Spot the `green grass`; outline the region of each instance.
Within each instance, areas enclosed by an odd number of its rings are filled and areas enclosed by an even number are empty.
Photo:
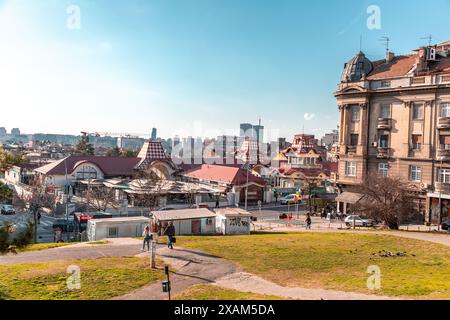
[[[274,296],[257,294],[253,293],[247,293],[234,290],[230,289],[226,289],[218,286],[212,285],[195,285],[175,297],[174,300],[282,300],[283,298]]]
[[[70,245],[79,244],[79,242],[64,242],[60,243],[45,243],[31,244],[23,248],[19,249],[16,249],[17,253],[33,251],[40,251],[54,248],[68,246]],[[86,242],[86,244],[93,245],[106,245],[110,243],[111,242],[106,240],[102,240],[100,241]]]
[[[0,299],[23,300],[101,300],[108,299],[125,294],[146,285],[164,279],[163,271],[150,269],[148,263],[145,259],[134,257],[117,257],[113,258],[88,259],[68,261],[57,261],[46,263],[24,264],[5,266],[0,266]],[[79,266],[81,270],[81,290],[69,290],[66,283],[68,276],[66,268],[71,265]]]
[[[450,299],[450,247],[429,242],[386,235],[319,233],[291,233],[289,234],[258,234],[247,236],[185,237],[178,237],[178,246],[195,249],[236,262],[245,271],[253,273],[284,286],[331,289],[384,295],[426,299],[441,298]],[[370,265],[378,265],[381,270],[381,289],[373,291],[367,288],[367,280],[370,275],[365,272]],[[394,257],[384,258],[372,254],[382,250],[397,252],[407,252],[407,257]]]

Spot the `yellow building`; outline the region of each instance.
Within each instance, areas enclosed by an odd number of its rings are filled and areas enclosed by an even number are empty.
[[[339,159],[337,182],[343,191],[350,190],[352,185],[360,183],[365,176],[371,174],[379,174],[397,177],[409,182],[417,191],[417,206],[425,221],[437,224],[440,218],[449,216],[450,196],[450,46],[446,43],[438,45],[416,49],[412,54],[397,56],[388,51],[385,59],[377,61],[369,61],[361,51],[346,64],[335,95],[340,112],[339,135],[339,144],[333,149]],[[441,214],[439,214],[439,204],[441,204]]]

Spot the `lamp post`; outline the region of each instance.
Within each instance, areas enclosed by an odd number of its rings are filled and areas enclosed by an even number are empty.
[[[247,169],[246,176],[246,182],[245,199],[245,209],[247,212],[248,202],[248,192],[249,176],[249,163],[247,160],[246,167],[246,171]]]

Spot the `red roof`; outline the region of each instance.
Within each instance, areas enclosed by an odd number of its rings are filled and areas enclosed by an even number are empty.
[[[367,78],[369,80],[373,80],[398,77],[404,76],[413,68],[416,62],[417,54],[413,54],[409,55],[396,56],[390,63],[385,63],[385,60],[381,60],[373,62],[374,69],[370,73]]]
[[[205,180],[228,184],[231,185],[245,185],[247,180],[247,171],[239,167],[232,166],[210,165],[205,164],[197,168],[192,170],[185,173],[184,176],[201,180]],[[253,183],[264,186],[266,184],[265,180],[257,177],[250,173],[249,172],[248,178],[250,183]]]
[[[135,166],[140,162],[140,158],[110,157],[86,156],[70,156],[66,158],[58,161],[56,161],[36,169],[37,172],[48,175],[65,175],[65,168],[67,165],[67,173],[70,174],[80,165],[86,163],[91,163],[99,167],[105,176],[129,176],[133,175]]]

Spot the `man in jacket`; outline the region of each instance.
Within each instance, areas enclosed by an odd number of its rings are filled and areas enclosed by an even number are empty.
[[[173,249],[173,242],[175,235],[175,228],[172,222],[169,222],[168,226],[166,228],[164,233],[168,238],[168,248]]]

